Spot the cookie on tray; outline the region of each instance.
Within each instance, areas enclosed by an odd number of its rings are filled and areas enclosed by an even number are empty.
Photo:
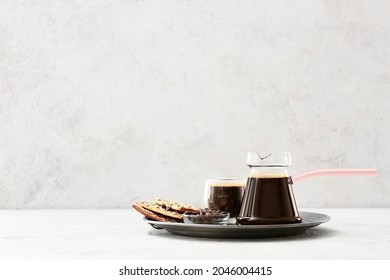
[[[147,218],[155,221],[168,222],[173,222],[177,223],[178,222],[182,222],[182,220],[173,218],[168,216],[163,215],[158,213],[156,213],[145,208],[140,204],[138,203],[136,203],[131,206],[134,208],[134,209],[143,215]]]
[[[154,199],[153,203],[157,204],[164,208],[168,210],[173,210],[178,212],[183,213],[187,211],[196,211],[199,209],[187,204],[179,203],[174,201],[161,198],[158,198]]]

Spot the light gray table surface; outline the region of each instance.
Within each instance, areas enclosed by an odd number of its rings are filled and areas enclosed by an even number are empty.
[[[324,208],[320,209],[302,209],[300,210],[326,214],[331,216],[331,220],[300,235],[278,238],[254,239],[219,239],[184,237],[171,234],[164,230],[155,230],[143,220],[140,214],[131,209],[67,210],[0,210],[0,259],[77,259],[100,259],[108,260],[131,259],[149,260],[154,259],[295,259],[390,259],[390,208],[348,209]]]

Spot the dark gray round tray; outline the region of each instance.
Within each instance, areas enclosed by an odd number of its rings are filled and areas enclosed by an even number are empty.
[[[146,222],[156,229],[164,229],[173,234],[194,237],[219,238],[253,238],[276,237],[293,235],[303,233],[309,228],[317,226],[330,220],[330,216],[324,214],[309,212],[299,212],[302,219],[302,223],[285,224],[263,225],[221,225],[199,224],[189,224],[179,223],[161,222],[145,219]]]

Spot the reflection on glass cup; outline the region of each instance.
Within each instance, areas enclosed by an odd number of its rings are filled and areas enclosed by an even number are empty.
[[[243,194],[245,185],[245,180],[234,178],[225,178],[221,179],[207,179],[206,184],[203,206],[209,208],[229,212],[231,218],[237,217],[240,211],[242,199]]]

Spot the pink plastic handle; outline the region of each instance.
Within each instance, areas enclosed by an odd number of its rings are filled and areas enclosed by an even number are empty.
[[[316,177],[327,176],[376,176],[377,174],[377,170],[372,168],[356,169],[341,168],[339,169],[323,169],[311,171],[299,174],[292,177],[292,182],[295,183]]]

